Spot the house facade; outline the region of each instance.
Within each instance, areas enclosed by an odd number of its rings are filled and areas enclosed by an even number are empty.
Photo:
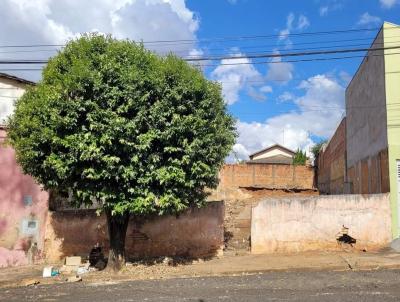
[[[27,264],[29,261],[28,250],[34,243],[39,251],[43,250],[44,237],[47,214],[48,194],[37,185],[32,177],[25,175],[16,161],[15,152],[12,147],[5,144],[7,134],[4,124],[7,118],[13,111],[14,103],[25,91],[28,85],[34,85],[34,83],[27,80],[6,74],[0,72],[0,266],[18,265]]]
[[[255,153],[254,153],[249,156],[250,160],[246,163],[254,164],[253,163],[276,164],[286,164],[290,165],[293,163],[293,159],[295,152],[283,146],[278,144],[273,145],[268,147]]]
[[[34,83],[30,81],[18,77],[3,73],[0,73],[0,125],[5,124],[6,119],[13,111],[14,103],[18,98],[22,96],[26,89],[27,85],[34,85]]]
[[[400,65],[400,42],[396,37],[400,36],[400,26],[385,22],[382,27],[371,47],[376,50],[368,52],[355,75],[346,89],[346,116],[329,142],[322,150],[318,159],[318,187],[322,193],[333,194],[370,194],[390,192],[392,220],[392,232],[394,239],[400,236],[399,208],[400,204]]]

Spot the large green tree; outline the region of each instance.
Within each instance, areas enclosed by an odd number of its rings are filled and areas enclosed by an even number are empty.
[[[161,57],[130,41],[122,41],[100,35],[86,35],[68,43],[65,48],[52,58],[44,69],[42,79],[36,86],[31,88],[17,101],[14,115],[9,119],[9,141],[16,150],[17,158],[25,173],[31,175],[46,188],[69,193],[77,206],[90,205],[94,202],[98,203],[107,216],[110,249],[108,265],[118,270],[125,261],[125,238],[130,215],[141,215],[177,213],[191,206],[202,206],[205,201],[207,188],[215,188],[218,183],[218,173],[235,140],[234,120],[226,111],[219,85],[206,79],[199,69],[172,55]]]

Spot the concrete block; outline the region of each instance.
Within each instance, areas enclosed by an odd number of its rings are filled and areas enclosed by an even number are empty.
[[[71,257],[66,257],[65,260],[65,265],[68,266],[77,266],[81,265],[81,257],[79,256],[69,256]]]

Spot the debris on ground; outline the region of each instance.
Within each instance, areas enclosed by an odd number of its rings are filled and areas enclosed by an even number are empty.
[[[72,277],[68,277],[68,278],[64,280],[67,282],[78,282],[82,281],[82,277],[78,276],[70,276]]]
[[[40,284],[40,283],[41,282],[36,279],[26,279],[28,280],[23,280],[21,284],[19,285],[24,286],[34,286]]]
[[[174,263],[174,259],[170,257],[164,257],[163,262],[162,260],[163,264],[168,265],[173,265]]]
[[[59,275],[60,273],[58,269],[52,266],[47,266],[49,267],[44,267],[43,270],[42,277],[45,278],[54,277]]]
[[[93,267],[97,269],[98,270],[103,270],[106,266],[107,262],[103,253],[102,248],[99,244],[96,244],[92,249],[90,252],[89,257],[90,268],[91,267]]]
[[[85,274],[89,272],[89,263],[88,263],[84,266],[82,266],[78,267],[77,272],[78,276],[79,275]]]
[[[80,265],[82,260],[80,256],[69,256],[65,258],[65,265],[68,266],[78,266]]]
[[[348,232],[349,228],[348,228],[343,225],[342,228],[342,230],[337,234],[336,239],[338,243],[343,243],[348,244],[353,247],[353,243],[354,245],[356,243],[356,239],[347,234],[349,233]]]

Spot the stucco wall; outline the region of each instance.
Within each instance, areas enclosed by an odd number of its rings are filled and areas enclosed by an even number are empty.
[[[373,195],[330,195],[301,198],[271,199],[262,201],[252,209],[252,226],[251,230],[252,248],[252,253],[294,252],[314,250],[336,250],[340,248],[336,241],[336,237],[343,225],[349,229],[349,235],[357,240],[356,249],[376,250],[384,247],[391,242],[390,203],[388,194],[377,194]]]
[[[31,177],[23,174],[15,159],[15,153],[13,149],[4,145],[5,131],[0,128],[0,267],[11,265],[20,265],[28,263],[27,252],[32,242],[37,242],[39,250],[43,250],[43,243],[47,212],[48,194],[37,185]]]
[[[156,217],[144,220],[132,218],[129,223],[126,240],[126,250],[128,257],[134,257],[179,256],[200,257],[215,255],[222,250],[224,239],[224,202],[209,202],[205,208],[193,208],[178,216],[170,216]],[[108,234],[105,215],[97,216],[94,210],[80,210],[78,211],[64,211],[50,212],[46,229],[45,248],[46,258],[50,261],[58,261],[69,255],[78,255],[87,256],[91,249],[96,243],[100,243],[107,252],[108,244]]]
[[[399,217],[400,199],[400,189],[398,182],[396,167],[396,161],[400,160],[400,84],[400,58],[399,49],[387,49],[385,52],[385,83],[386,91],[387,113],[388,150],[388,161],[391,195],[393,237],[400,237],[400,221]],[[400,33],[400,26],[385,22],[384,25],[384,35],[385,47],[399,47],[400,43],[399,39]]]

